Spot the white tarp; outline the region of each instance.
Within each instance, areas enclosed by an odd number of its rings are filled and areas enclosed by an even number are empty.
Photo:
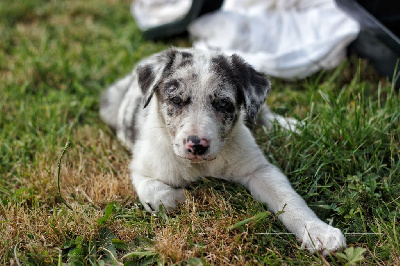
[[[207,14],[192,22],[188,29],[193,41],[193,47],[200,49],[218,50],[227,54],[237,53],[258,70],[270,75],[288,79],[303,78],[321,69],[330,69],[336,66],[345,58],[347,45],[357,37],[360,25],[337,8],[333,0],[226,0],[222,9],[213,13]],[[143,13],[141,17],[147,17]]]
[[[158,26],[167,23],[180,19],[186,15],[190,8],[193,0],[134,0],[131,6],[131,12],[135,19],[138,26],[142,31],[152,27]]]

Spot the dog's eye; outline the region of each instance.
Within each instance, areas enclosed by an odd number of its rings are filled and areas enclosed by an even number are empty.
[[[170,99],[170,100],[173,104],[177,105],[181,105],[179,106],[183,105],[183,100],[179,97],[176,96]]]
[[[217,107],[222,108],[224,108],[228,106],[229,102],[226,100],[221,100],[217,102]]]
[[[220,110],[224,110],[231,109],[232,105],[233,107],[232,103],[228,100],[226,99],[222,99],[220,100],[215,103],[215,107]]]

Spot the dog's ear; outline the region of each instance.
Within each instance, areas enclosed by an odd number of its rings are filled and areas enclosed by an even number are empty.
[[[231,56],[232,62],[232,66],[235,74],[236,80],[239,86],[239,95],[243,97],[243,102],[246,112],[247,118],[247,122],[254,124],[256,121],[258,112],[260,108],[265,102],[267,95],[270,90],[270,82],[268,78],[263,74],[256,71],[253,67],[248,64],[239,56],[235,54]]]
[[[157,89],[161,80],[167,76],[170,71],[174,61],[177,52],[174,48],[170,48],[170,49],[150,57],[151,58],[146,59],[139,64],[134,71],[136,71],[138,76],[138,83],[143,95],[143,108],[146,108],[150,101],[154,93]]]

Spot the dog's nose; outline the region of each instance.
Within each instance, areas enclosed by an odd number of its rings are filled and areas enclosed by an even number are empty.
[[[188,136],[186,140],[184,140],[185,147],[187,152],[192,154],[195,155],[204,155],[207,151],[209,147],[209,140],[202,138],[201,139],[197,136],[193,135],[189,136]]]

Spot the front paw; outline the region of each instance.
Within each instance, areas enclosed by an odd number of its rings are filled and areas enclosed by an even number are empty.
[[[346,240],[343,234],[340,230],[329,225],[321,221],[311,221],[306,224],[305,229],[303,233],[302,243],[301,248],[306,249],[313,253],[316,251],[320,252],[324,256],[328,255],[330,252],[334,252],[346,248]]]
[[[183,190],[184,189],[177,189],[170,187],[169,188],[161,190],[162,191],[155,191],[152,195],[148,195],[145,199],[140,199],[144,207],[148,212],[152,212],[160,210],[159,209],[160,205],[162,205],[165,211],[170,212],[176,209],[177,205],[185,201],[185,196]]]

